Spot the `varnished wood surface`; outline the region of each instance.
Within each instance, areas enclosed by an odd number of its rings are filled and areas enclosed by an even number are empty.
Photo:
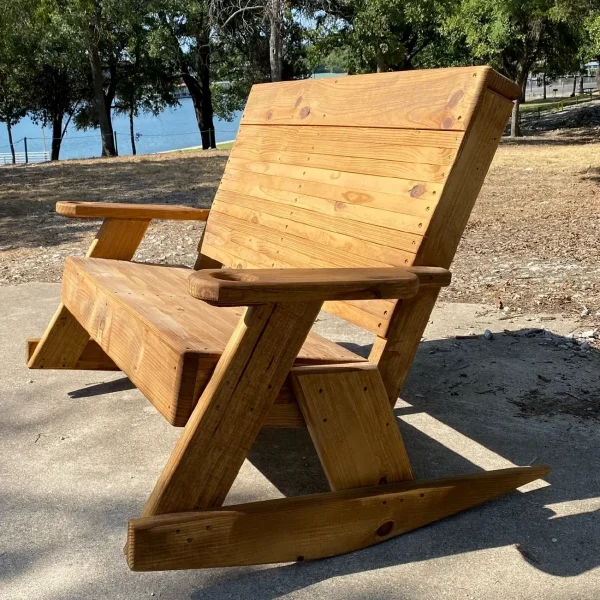
[[[333,556],[371,546],[497,497],[529,482],[545,476],[550,470],[546,467],[520,467],[470,475],[401,483],[222,507],[216,510],[170,514],[147,518],[134,519],[129,522],[127,553],[128,564],[134,571],[146,571],[234,566],[309,560]]]
[[[292,381],[298,402],[332,491],[357,488],[387,483],[396,483],[413,479],[412,469],[380,374],[375,364],[294,368],[292,375]]]
[[[443,130],[464,131],[467,127],[480,90],[487,86],[512,99],[518,97],[518,86],[499,75],[488,67],[464,67],[451,69],[426,69],[396,73],[383,73],[335,78],[311,79],[284,83],[276,85],[264,84],[254,86],[242,118],[242,124],[306,125]]]
[[[389,268],[371,268],[357,269],[339,268],[307,269],[291,268],[293,269],[204,270],[193,273],[189,278],[189,289],[192,296],[219,306],[240,306],[274,302],[286,302],[320,300],[337,300],[408,298],[416,295],[419,285],[419,279],[416,274],[406,270]]]
[[[172,424],[182,426],[186,423],[202,391],[206,385],[242,313],[242,309],[215,307],[192,297],[188,290],[188,278],[193,271],[189,269],[140,264],[122,261],[94,260],[70,257],[66,260],[62,294],[64,302],[103,350],[167,419]],[[331,362],[365,362],[363,358],[311,332],[298,354],[297,363],[304,364]],[[274,420],[281,426],[281,415]]]
[[[78,358],[76,363],[64,367],[59,362],[49,363],[55,365],[50,368],[56,369],[89,370],[95,370],[118,371],[119,369],[116,365],[97,344],[94,340],[89,340]],[[28,338],[26,341],[26,359],[29,361],[40,341],[40,338]]]
[[[142,517],[221,505],[264,422],[272,405],[276,398],[320,309],[321,302],[306,303],[265,304],[246,309],[234,330],[211,378],[187,424],[144,509]]]
[[[61,201],[56,203],[56,213],[72,218],[103,218],[136,219],[148,220],[155,219],[182,220],[193,220],[206,221],[210,210],[178,205],[137,204],[102,202],[91,202]]]

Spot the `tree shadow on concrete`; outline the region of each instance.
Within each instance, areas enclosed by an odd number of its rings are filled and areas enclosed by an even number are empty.
[[[511,545],[522,559],[543,572],[568,578],[588,571],[600,565],[600,512],[583,510],[578,514],[562,514],[560,504],[600,497],[597,426],[600,382],[600,351],[578,352],[557,347],[558,335],[553,343],[535,330],[497,332],[492,342],[483,338],[468,340],[441,339],[422,343],[402,396],[403,401],[395,411],[418,480],[464,474],[514,465],[547,464],[553,467],[544,487],[525,493],[516,492],[429,526],[362,551],[322,561],[243,572],[227,571],[217,584],[192,595],[192,599],[233,597],[241,588],[252,589],[255,597],[276,598],[328,578],[422,560]],[[263,430],[248,458],[285,496],[327,491],[327,484],[309,436],[305,430]],[[567,393],[577,396],[581,405],[556,412],[556,406],[544,413],[544,398],[571,398]],[[518,404],[531,390],[538,390],[541,407],[537,414],[526,414]],[[368,354],[369,346],[352,347],[353,351]]]
[[[55,213],[55,203],[60,200],[125,202],[130,203],[180,204],[201,207],[210,207],[224,168],[226,156],[220,155],[201,157],[183,154],[176,157],[162,156],[149,156],[138,161],[122,160],[69,161],[22,167],[0,169],[0,247],[20,248],[45,246],[50,247],[67,243],[77,244],[85,234],[98,229],[98,220],[67,219]]]

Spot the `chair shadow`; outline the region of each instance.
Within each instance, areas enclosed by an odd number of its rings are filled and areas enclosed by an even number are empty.
[[[233,597],[238,590],[250,587],[258,598],[276,598],[333,577],[492,548],[511,546],[525,562],[542,571],[560,577],[573,577],[600,566],[600,511],[586,508],[586,500],[600,497],[599,459],[592,428],[600,419],[600,411],[586,411],[590,404],[600,408],[600,352],[563,349],[571,340],[553,334],[551,341],[538,330],[498,331],[491,342],[482,338],[465,340],[445,339],[422,342],[402,394],[403,404],[394,411],[418,479],[464,474],[508,466],[507,461],[518,465],[547,464],[554,468],[545,480],[549,485],[524,493],[518,491],[421,529],[355,553],[315,562],[263,568],[244,568],[232,582],[231,572],[220,582],[192,595],[192,599]],[[286,497],[328,490],[327,483],[307,430],[262,430],[248,458]],[[365,357],[371,347],[344,343],[345,347]],[[560,504],[576,500],[582,505],[569,514]],[[423,423],[431,425],[434,435],[422,428]],[[564,400],[564,409],[557,410],[557,400]],[[447,443],[439,431],[450,437]]]
[[[118,379],[91,385],[68,392],[69,397],[72,399],[87,398],[106,394],[135,389],[135,385],[130,381],[128,377],[123,377]]]

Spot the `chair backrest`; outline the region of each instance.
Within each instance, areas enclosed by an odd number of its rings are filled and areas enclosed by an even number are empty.
[[[512,100],[520,94],[517,86],[488,67],[469,67],[305,80],[253,86],[236,139],[210,213],[200,253],[232,268],[435,266],[449,266],[511,110]],[[384,337],[396,301],[326,302],[325,309]]]

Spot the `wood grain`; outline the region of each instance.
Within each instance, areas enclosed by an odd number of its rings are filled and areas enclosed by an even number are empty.
[[[207,221],[209,210],[186,206],[150,204],[137,204],[102,202],[91,202],[61,201],[56,204],[56,213],[72,218],[108,218],[149,220],[154,219]]]
[[[333,491],[413,480],[412,469],[382,380],[376,365],[367,363],[366,365],[344,365],[313,367],[300,367],[292,370],[292,380],[297,399],[330,486]]]
[[[35,369],[76,369],[82,353],[90,340],[89,334],[62,302],[61,302],[46,330],[28,361],[28,368]],[[103,222],[88,250],[86,256],[129,261],[133,257],[149,225],[150,220],[138,220],[132,221],[123,219],[107,218]]]
[[[429,69],[404,72],[303,80],[274,85],[262,84],[254,85],[243,115],[241,124],[267,124],[300,126],[311,125],[351,127],[393,128],[465,131],[482,88],[489,85],[497,92],[514,99],[517,86],[488,67],[464,67],[452,69]]]
[[[234,566],[310,560],[343,554],[376,544],[482,503],[546,475],[550,470],[546,467],[519,467],[470,475],[401,483],[230,506],[208,511],[178,513],[130,520],[128,531],[127,556],[129,567],[135,571],[146,571]]]
[[[269,304],[248,308],[236,327],[211,378],[186,426],[143,511],[143,517],[186,510],[220,506],[225,498],[300,350],[320,309],[321,302]]]
[[[292,269],[204,270],[193,273],[189,278],[189,291],[192,296],[218,306],[244,306],[274,302],[306,302],[315,300],[408,298],[413,296],[418,292],[419,282],[417,275],[404,269],[378,268],[353,269],[345,268],[306,269],[294,268]]]
[[[188,293],[188,278],[193,271],[189,269],[104,260],[93,260],[69,257],[65,264],[62,299],[91,336],[167,420],[176,427],[185,425],[228,342],[242,313],[241,309],[215,307],[194,298]],[[365,362],[363,358],[311,332],[298,354],[297,364],[312,364],[326,362]]]
[[[94,340],[89,340],[80,355],[76,363],[68,367],[69,369],[80,370],[89,370],[116,371],[120,370],[116,365],[97,344]],[[26,341],[26,358],[28,362],[40,342],[40,338],[28,338]],[[59,365],[60,361],[49,364]],[[51,368],[64,368],[61,366],[55,366]]]

